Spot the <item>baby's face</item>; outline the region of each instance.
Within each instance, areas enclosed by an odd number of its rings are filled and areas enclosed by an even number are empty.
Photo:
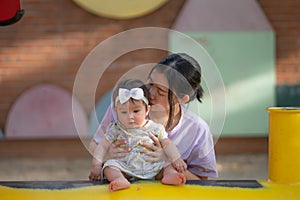
[[[145,119],[148,113],[149,109],[146,109],[145,105],[142,100],[134,100],[134,102],[129,101],[123,104],[122,104],[119,102],[117,102],[116,109],[118,117],[119,122],[127,128],[137,128],[142,127],[145,125],[146,121],[146,119]]]

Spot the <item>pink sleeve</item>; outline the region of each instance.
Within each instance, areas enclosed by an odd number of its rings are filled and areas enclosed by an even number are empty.
[[[115,121],[115,115],[113,110],[112,103],[108,108],[98,128],[96,133],[95,134],[93,138],[97,144],[98,143],[99,143],[104,135],[104,133],[107,129],[108,125],[113,121]]]

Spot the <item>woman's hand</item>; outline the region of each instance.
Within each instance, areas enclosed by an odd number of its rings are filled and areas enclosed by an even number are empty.
[[[146,161],[150,162],[154,162],[166,160],[166,156],[162,147],[157,137],[150,133],[149,135],[150,137],[154,142],[154,144],[152,144],[144,142],[139,143],[147,149],[145,149],[140,152],[150,156],[150,158],[146,158]]]
[[[126,144],[126,141],[124,140],[118,140],[111,144],[105,156],[104,161],[106,161],[110,159],[115,159],[125,157],[130,151],[130,149],[129,148],[121,147]]]
[[[101,180],[101,176],[102,166],[100,165],[93,165],[90,172],[89,176],[89,180],[92,181],[97,181]]]
[[[187,164],[182,160],[184,159],[180,158],[178,159],[172,163],[172,165],[178,172],[182,173],[186,171],[187,169]]]

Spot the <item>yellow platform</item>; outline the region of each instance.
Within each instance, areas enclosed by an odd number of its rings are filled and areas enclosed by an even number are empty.
[[[268,199],[273,200],[277,199],[288,200],[300,200],[300,184],[286,185],[273,183],[268,181],[257,181],[257,183],[261,185],[261,187],[251,188],[246,188],[235,186],[215,186],[188,184],[180,186],[173,186],[163,185],[159,182],[141,181],[133,183],[129,189],[113,192],[108,192],[108,184],[98,185],[87,185],[82,184],[78,187],[59,189],[43,189],[21,188],[16,188],[0,185],[0,200],[31,200],[35,199],[42,200],[51,199],[60,200],[65,200],[69,199],[76,200],[119,200],[117,199],[126,200],[133,200],[137,199],[142,200],[146,199],[153,200],[153,199],[176,200],[189,199],[187,200],[200,199],[208,200],[213,199],[231,199],[229,200],[238,199],[259,199],[266,200]],[[243,181],[239,183],[243,186]]]

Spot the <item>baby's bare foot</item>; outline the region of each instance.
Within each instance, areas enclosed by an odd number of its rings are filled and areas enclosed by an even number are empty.
[[[168,174],[164,175],[163,180],[162,178],[162,182],[163,184],[174,185],[181,185],[186,183],[186,179],[184,175],[181,173],[175,173],[173,174]]]
[[[121,179],[117,179],[110,182],[109,186],[109,190],[111,191],[115,191],[129,188],[130,186],[130,182],[127,181],[127,179],[119,178]]]

